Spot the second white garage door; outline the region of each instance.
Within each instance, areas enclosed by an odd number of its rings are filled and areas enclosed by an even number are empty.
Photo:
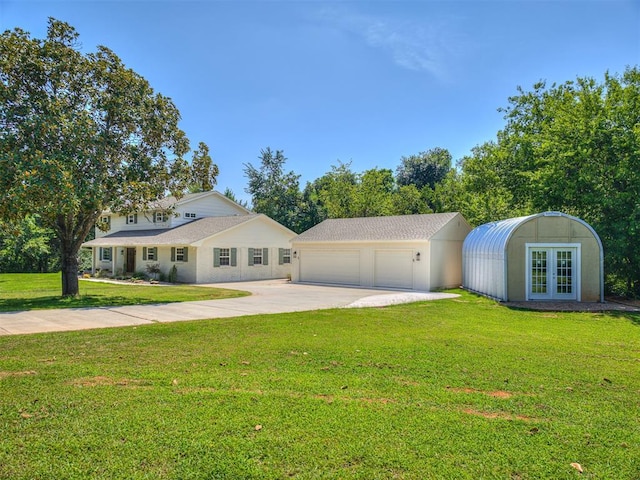
[[[300,253],[300,281],[305,282],[356,285],[360,285],[360,254],[359,250],[309,250],[303,249]]]
[[[374,285],[378,287],[385,287],[411,289],[413,288],[413,252],[410,250],[375,250],[374,278]]]

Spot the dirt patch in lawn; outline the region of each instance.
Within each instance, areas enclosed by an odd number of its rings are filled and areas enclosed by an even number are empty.
[[[35,375],[38,373],[35,371],[30,371],[32,370],[28,371],[11,372],[5,371],[0,371],[0,379],[2,379],[10,377],[21,377],[26,376]]]
[[[523,415],[516,415],[504,412],[488,412],[467,408],[462,410],[465,414],[476,416],[480,416],[487,419],[499,419],[512,421],[517,420],[528,422],[538,421],[536,419]]]
[[[115,379],[104,376],[94,376],[96,377],[82,378],[73,380],[69,382],[72,385],[78,387],[88,387],[111,386],[116,386],[134,388],[138,388],[142,386],[148,386],[146,381],[134,379]]]
[[[496,398],[506,399],[511,398],[515,394],[508,392],[499,390],[493,391],[483,391],[468,387],[461,388],[447,387],[448,390],[459,393],[466,393],[468,394],[477,393]]]

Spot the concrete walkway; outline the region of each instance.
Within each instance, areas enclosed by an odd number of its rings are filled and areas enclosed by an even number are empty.
[[[212,284],[207,286],[251,291],[251,296],[228,299],[151,305],[139,305],[112,307],[25,311],[4,313],[0,313],[0,335],[24,334],[141,325],[145,324],[230,317],[259,314],[269,314],[346,307],[368,307],[456,297],[458,295],[443,293],[401,292],[393,290],[370,289],[315,285],[292,284],[284,280],[269,280],[265,281]]]

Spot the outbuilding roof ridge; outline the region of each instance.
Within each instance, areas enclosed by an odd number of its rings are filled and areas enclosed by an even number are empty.
[[[291,241],[298,242],[341,241],[345,242],[358,241],[395,241],[428,240],[454,218],[461,215],[457,212],[444,213],[366,217],[328,219],[304,232]]]

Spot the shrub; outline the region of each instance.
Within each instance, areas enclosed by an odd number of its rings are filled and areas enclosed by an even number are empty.
[[[177,269],[176,265],[173,265],[168,275],[168,281],[171,283],[177,283]]]
[[[141,271],[137,271],[132,274],[131,278],[135,280],[146,280],[148,279],[148,275],[145,273]]]
[[[149,275],[151,275],[152,278],[157,280],[160,273],[161,274],[162,273],[160,267],[161,266],[157,263],[153,264],[149,264],[146,266],[146,270]]]

